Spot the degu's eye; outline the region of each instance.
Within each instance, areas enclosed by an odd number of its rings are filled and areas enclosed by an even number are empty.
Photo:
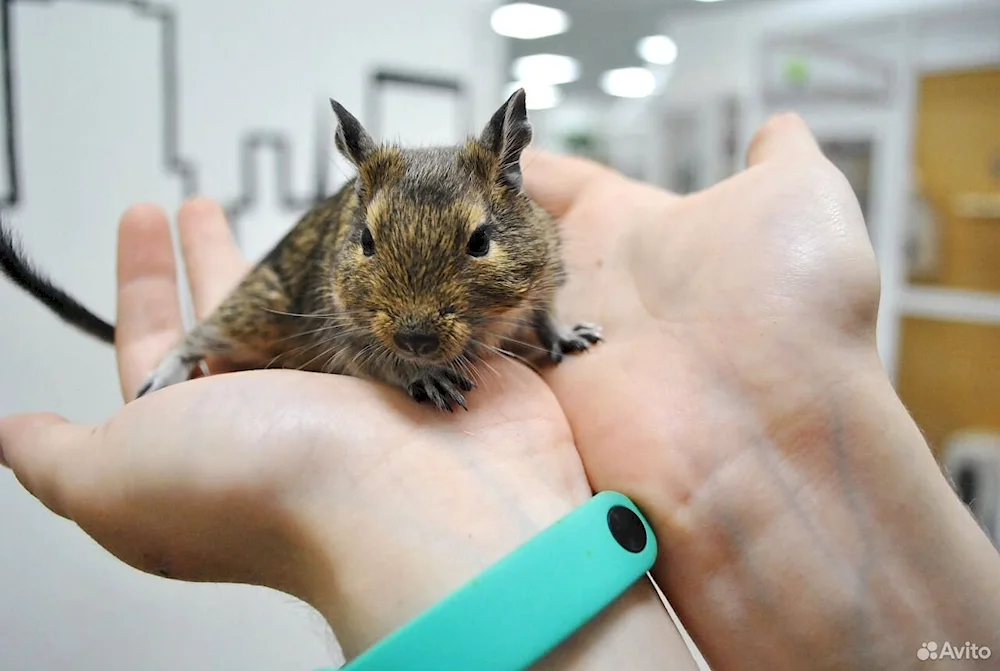
[[[474,257],[484,257],[489,251],[491,242],[490,229],[487,225],[481,225],[471,234],[467,247],[468,254]]]
[[[371,256],[375,254],[375,243],[369,227],[365,227],[362,233],[361,238],[362,249],[365,256]]]

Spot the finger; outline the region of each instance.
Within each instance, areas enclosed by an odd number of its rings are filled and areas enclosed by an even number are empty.
[[[251,268],[251,264],[244,259],[233,236],[222,207],[214,201],[204,198],[193,198],[183,203],[178,216],[179,236],[196,318],[200,320],[213,311]]]
[[[25,489],[55,513],[64,517],[71,517],[67,493],[73,490],[72,482],[64,480],[82,471],[72,465],[88,451],[87,446],[94,431],[93,427],[73,424],[58,415],[47,413],[37,413],[11,416],[0,421],[0,452],[6,465],[12,470]]]
[[[817,141],[805,122],[799,115],[792,113],[785,113],[770,117],[756,132],[750,143],[747,156],[747,165],[751,167],[767,162],[800,159],[804,156],[813,157],[822,154]]]
[[[521,162],[524,179],[524,188],[530,197],[554,217],[562,217],[580,197],[601,180],[617,180],[622,178],[619,174],[595,162],[580,157],[570,156],[562,156],[529,147],[523,153]]]
[[[136,205],[126,211],[120,222],[118,242],[118,303],[116,341],[120,380],[123,396],[130,399],[167,351],[182,338],[184,326],[179,302],[175,260],[169,223],[164,212],[153,205]]]

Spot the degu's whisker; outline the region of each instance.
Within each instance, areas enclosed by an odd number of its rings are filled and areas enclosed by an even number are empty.
[[[528,329],[532,328],[531,320],[521,317],[515,318],[513,319],[505,317],[489,317],[484,320],[486,324],[500,324],[504,326],[513,326],[519,328],[524,328]]]
[[[304,370],[308,368],[313,362],[329,354],[330,352],[335,350],[337,348],[331,347],[327,347],[320,352],[320,353],[309,360],[303,364],[297,367],[297,370]],[[325,343],[319,343],[321,345]]]
[[[341,332],[336,332],[324,338],[315,338],[299,346],[280,354],[272,360],[269,365],[282,356],[290,358],[295,355],[303,354],[317,347],[328,345],[333,342],[338,340],[345,335]]]
[[[348,363],[347,367],[353,366],[362,357],[369,351],[375,347],[375,343],[373,342],[368,344],[364,347],[357,351]]]
[[[475,343],[493,353],[519,361],[531,368],[535,367],[531,362],[516,354],[500,347],[487,344],[488,343],[476,340]],[[480,360],[485,363],[485,358]]]
[[[488,349],[498,354],[523,363],[530,368],[535,369],[535,365],[531,362],[523,357],[515,353],[497,346],[485,345]]]
[[[488,386],[486,377],[464,353],[459,360],[469,375],[473,380],[481,383],[485,389]],[[487,362],[487,367],[492,368]]]
[[[459,356],[449,364],[449,368],[454,372],[456,376],[470,378],[475,381],[474,375],[464,363],[462,356]]]
[[[361,326],[353,326],[350,328],[342,328],[334,324],[327,324],[322,327],[315,329],[293,333],[273,341],[276,343],[323,333],[328,332],[334,337],[345,337],[360,333],[368,333],[368,328]],[[310,340],[315,340],[315,338],[310,338]]]
[[[489,363],[489,361],[482,357],[477,357],[478,361],[491,371],[498,379],[502,377],[501,373]],[[485,381],[485,375],[484,378]]]
[[[505,337],[504,341],[519,345],[542,352],[547,353],[548,350],[535,344],[530,343],[513,338]]]
[[[379,346],[372,349],[365,358],[362,365],[366,368],[374,369],[378,369],[378,362],[384,358],[386,352],[384,347]]]
[[[339,317],[347,313],[342,312],[338,313],[297,313],[282,311],[264,306],[263,305],[260,309],[273,314],[284,316],[308,318],[321,318],[323,319]]]
[[[328,324],[321,327],[314,329],[292,333],[292,334],[275,339],[273,342],[278,343],[294,339],[301,338],[326,331],[331,331],[335,330],[339,334],[346,334],[347,332],[340,329],[335,325]]]
[[[320,368],[321,372],[329,373],[333,371],[332,365],[337,358],[343,354],[343,349],[335,349],[331,354],[324,364]]]

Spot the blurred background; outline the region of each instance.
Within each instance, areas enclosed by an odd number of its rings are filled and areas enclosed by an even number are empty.
[[[259,258],[315,199],[339,186],[351,173],[332,148],[331,96],[355,113],[375,135],[414,144],[454,141],[479,129],[515,86],[525,86],[538,146],[592,157],[637,178],[683,193],[706,188],[741,169],[752,132],[773,112],[792,109],[804,116],[858,193],[882,271],[878,348],[893,382],[962,496],[995,540],[1000,534],[1000,1],[977,0],[539,0],[539,5],[478,0],[282,0],[2,0],[0,206],[31,254],[51,275],[107,319],[115,315],[115,239],[118,216],[132,203],[149,200],[173,212],[187,196],[203,194],[224,202],[244,253]],[[5,470],[0,477],[0,670],[303,670],[341,661],[338,647],[318,614],[285,595],[246,586],[176,584],[131,570],[35,502]],[[67,328],[7,282],[0,282],[0,414],[47,409],[81,421],[101,421],[120,405],[113,351]]]

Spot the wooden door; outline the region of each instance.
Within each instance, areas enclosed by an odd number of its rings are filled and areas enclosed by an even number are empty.
[[[981,203],[1000,196],[1000,68],[968,72],[940,74],[924,77],[920,85],[916,131],[915,162],[920,190],[936,215],[940,245],[937,269],[929,276],[911,278],[911,286],[947,291],[946,300],[974,297],[982,304],[983,292],[1000,306],[1000,211],[969,212],[966,206],[970,198]],[[976,315],[925,316],[904,315],[901,326],[898,392],[938,454],[954,432],[967,429],[988,429],[1000,432],[1000,321],[989,314],[1000,315],[1000,307]]]

